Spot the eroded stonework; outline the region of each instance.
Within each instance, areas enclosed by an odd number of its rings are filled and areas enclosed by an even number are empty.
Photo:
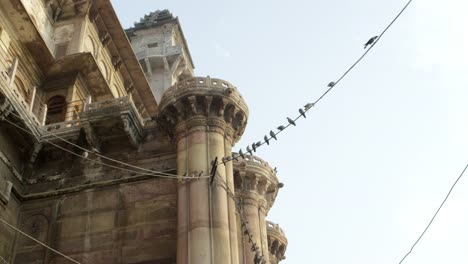
[[[178,19],[166,10],[152,12],[126,31],[122,29],[110,1],[0,0],[0,219],[80,263],[159,263],[163,264],[208,263],[277,263],[284,258],[287,242],[284,232],[278,226],[264,220],[282,187],[274,170],[261,158],[250,156],[219,163],[211,178],[212,160],[232,155],[232,147],[244,133],[248,118],[248,108],[237,88],[228,81],[209,77],[194,77],[194,65]],[[44,247],[0,222],[0,257],[8,263],[72,263],[65,258]],[[256,262],[249,240],[254,240],[264,259]],[[242,223],[241,219],[248,219],[249,224]]]

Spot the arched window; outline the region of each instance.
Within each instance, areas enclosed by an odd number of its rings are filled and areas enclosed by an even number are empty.
[[[47,113],[46,124],[49,124],[61,122],[65,121],[66,107],[66,100],[64,96],[57,95],[50,98],[47,103]]]
[[[22,80],[16,75],[15,77],[14,84],[16,88],[26,102],[29,103],[30,100],[29,95],[29,90],[27,89],[26,88]]]

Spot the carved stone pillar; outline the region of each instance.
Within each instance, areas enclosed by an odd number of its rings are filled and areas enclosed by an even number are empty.
[[[167,90],[161,99],[159,120],[159,124],[177,142],[177,170],[179,175],[186,175],[192,178],[180,180],[178,188],[178,237],[177,264],[238,263],[236,247],[232,245],[237,233],[236,220],[232,221],[233,205],[227,191],[226,185],[233,185],[232,168],[219,164],[215,184],[211,185],[209,179],[199,177],[208,175],[211,168],[211,161],[218,157],[219,160],[231,151],[233,143],[237,141],[244,131],[248,114],[247,106],[234,86],[222,80],[198,77],[183,80]]]
[[[266,224],[267,224],[268,246],[270,257],[270,264],[277,264],[281,261],[285,259],[285,253],[288,243],[287,239],[283,230],[278,226],[280,225],[267,221]]]
[[[265,263],[269,263],[268,245],[266,223],[265,218],[275,199],[279,188],[279,183],[276,175],[276,171],[269,166],[265,161],[255,156],[246,155],[244,158],[240,157],[233,161],[234,167],[234,175],[236,194],[237,198],[241,200],[243,218],[247,221],[247,228],[252,236],[255,243],[262,255]],[[244,235],[244,239],[239,239],[243,245],[243,252],[239,255],[243,257],[241,263],[247,264],[254,263],[256,251],[252,250],[253,243]],[[236,158],[239,155],[235,154]]]

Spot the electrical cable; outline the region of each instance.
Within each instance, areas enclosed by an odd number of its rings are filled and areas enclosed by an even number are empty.
[[[296,125],[295,123],[299,118],[304,117],[305,119],[305,114],[310,110],[318,103],[334,88],[359,64],[370,51],[380,40],[383,36],[403,13],[412,2],[414,0],[409,0],[396,16],[385,28],[380,34],[377,38],[355,62],[334,82],[331,82],[328,89],[323,93],[312,103],[307,103],[304,109],[300,108],[300,115],[293,119],[288,119],[288,124],[280,129],[276,132],[270,131],[271,137],[265,136],[263,142],[262,140],[252,144],[253,150],[255,153],[257,148],[269,143],[270,140],[275,139],[276,141],[276,136],[292,125]],[[226,156],[221,159],[217,164],[225,163],[233,160],[242,155],[240,150],[238,156]],[[252,154],[252,150],[248,150],[250,146],[248,146],[246,151]]]
[[[449,191],[445,197],[443,201],[437,210],[424,230],[418,238],[414,243],[410,249],[400,261],[399,264],[403,263],[403,262],[409,254],[410,255],[415,247],[419,242],[425,234],[426,232],[432,224],[439,212],[442,208],[452,192],[455,187],[464,174],[468,167],[468,163],[456,180],[452,185]]]
[[[211,177],[207,175],[202,175],[195,177],[182,176],[178,175],[165,173],[161,174],[157,172],[151,171],[155,174],[141,174],[141,172],[128,169],[119,167],[92,159],[85,157],[80,154],[74,152],[54,143],[49,141],[50,140],[43,140],[46,142],[62,150],[78,157],[92,162],[98,164],[112,168],[125,171],[132,173],[143,175],[165,178],[187,179],[192,179],[196,178],[197,179],[207,178]],[[5,121],[19,129],[29,134],[33,135],[32,133],[25,129],[15,124],[7,119],[3,120]]]
[[[5,225],[26,237],[41,245],[46,248],[55,253],[67,259],[72,262],[76,263],[77,264],[81,264],[81,263],[62,253],[50,247],[42,242],[27,234],[20,230],[14,226],[8,223],[2,219],[0,217],[0,222],[4,223]]]
[[[110,161],[121,164],[125,166],[148,172],[152,174],[162,175],[173,176],[178,176],[178,175],[161,172],[154,171],[149,169],[141,168],[143,167],[136,166],[123,162],[113,159],[98,153],[92,150],[87,149],[67,140],[53,133],[48,132],[43,130],[44,129],[40,129],[46,137],[47,136],[52,136],[62,141],[82,150],[90,153],[94,153],[97,156]],[[22,119],[22,117],[13,113],[8,113],[18,118]],[[82,157],[82,155],[78,154],[76,155],[78,155]],[[46,140],[45,141],[49,143],[51,143]]]

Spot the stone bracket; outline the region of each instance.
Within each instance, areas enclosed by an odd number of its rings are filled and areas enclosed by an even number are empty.
[[[4,205],[8,204],[11,194],[12,186],[13,186],[12,182],[8,181],[5,181],[5,183],[2,187],[0,190],[0,200]]]

